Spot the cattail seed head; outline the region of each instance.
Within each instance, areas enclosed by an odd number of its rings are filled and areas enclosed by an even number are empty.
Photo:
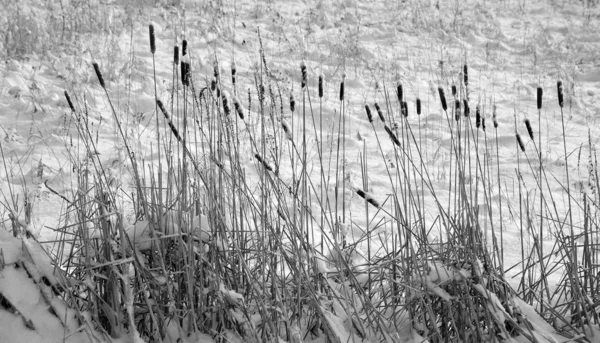
[[[368,105],[365,105],[365,108],[368,119],[370,123],[373,123],[373,120],[370,108]]]
[[[381,207],[380,206],[379,204],[370,194],[363,191],[359,189],[356,189],[356,193],[361,197],[367,201],[369,203],[377,208]]]
[[[231,112],[229,105],[228,96],[227,92],[226,91],[222,91],[224,92],[221,92],[221,96],[223,105],[223,109],[226,116],[229,116]]]
[[[182,42],[182,56],[183,56],[187,55],[187,49],[188,43],[186,39],[185,38]]]
[[[564,103],[563,92],[563,85],[561,80],[557,81],[557,86],[558,102],[560,107],[563,108]]]
[[[460,100],[456,99],[455,102],[455,119],[457,122],[460,118],[461,107],[461,103]]]
[[[497,115],[497,107],[495,103],[493,106],[493,118],[492,116],[494,128],[498,128]]]
[[[244,113],[243,108],[240,103],[238,98],[235,96],[233,96],[233,100],[235,109],[240,119],[244,120]]]
[[[467,99],[463,99],[463,106],[464,110],[463,111],[465,117],[468,117],[470,114],[470,108]]]
[[[179,48],[176,44],[174,47],[174,55],[173,59],[174,63],[176,66],[179,65]]]
[[[149,26],[149,36],[151,52],[154,55],[156,51],[155,38],[155,34],[154,27],[151,23]]]
[[[319,98],[322,98],[323,96],[323,76],[321,75],[319,76],[318,85],[318,92]]]
[[[285,134],[287,140],[292,141],[292,134],[290,129],[286,122],[283,120],[281,120],[281,124]]]
[[[534,140],[534,137],[532,127],[530,122],[529,119],[525,119],[524,122],[529,136],[531,140]]]
[[[403,101],[403,88],[402,84],[398,84],[397,89],[397,95],[398,101],[401,105]]]
[[[400,147],[400,142],[397,137],[391,129],[386,125],[385,124],[384,128],[388,135],[392,141],[396,146]]]
[[[186,62],[182,60],[180,63],[181,67],[181,76],[182,84],[185,86],[189,86],[189,64]]]
[[[105,89],[106,88],[104,79],[97,62],[94,62],[93,65],[96,75],[101,86],[101,87]]]
[[[173,134],[176,138],[177,140],[182,141],[182,138],[181,138],[177,129],[172,122],[161,100],[157,99],[156,102],[159,108],[167,121],[167,123]]]
[[[379,117],[381,121],[385,123],[385,119],[382,111],[378,103],[374,103],[374,105],[377,111]]]
[[[300,65],[301,69],[302,79],[301,83],[301,87],[303,90],[306,86],[307,82],[307,69],[305,64],[303,60]]]
[[[454,97],[456,97],[457,93],[457,90],[456,85],[453,84],[451,87],[452,95]]]
[[[537,108],[539,111],[542,107],[542,103],[543,91],[542,87],[538,87],[537,90]]]
[[[468,87],[469,78],[468,77],[468,68],[467,64],[464,64],[463,68],[463,72],[464,82],[465,86]]]
[[[439,86],[438,91],[442,107],[444,111],[447,111],[447,104],[443,88]]]
[[[70,108],[72,112],[76,112],[75,108],[67,91],[65,89],[64,93],[65,97]]]
[[[344,101],[344,82],[343,80],[340,84],[339,100],[342,101]]]
[[[486,128],[486,124],[485,117],[482,117],[481,120],[481,126],[483,131],[485,132]]]
[[[516,137],[518,145],[522,152],[525,152],[525,147],[521,138],[520,134],[518,133],[516,133]]]
[[[220,67],[218,61],[215,60],[213,64],[213,68],[214,78],[217,79],[219,78],[220,72]]]
[[[406,101],[403,101],[401,104],[401,110],[402,114],[405,118],[408,117],[408,106]]]
[[[480,128],[481,124],[481,117],[480,106],[479,103],[476,107],[476,128]]]
[[[255,157],[267,170],[272,172],[273,170],[271,166],[264,160],[263,159],[257,152],[255,155]]]
[[[292,113],[295,111],[295,99],[292,92],[291,94],[290,92],[290,109]]]
[[[420,98],[417,98],[416,101],[416,107],[417,115],[421,115],[421,102]]]
[[[216,90],[216,86],[217,84],[216,80],[212,79],[214,80],[211,80],[211,91],[215,92],[214,91]]]

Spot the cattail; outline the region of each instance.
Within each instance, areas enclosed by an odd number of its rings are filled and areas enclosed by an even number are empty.
[[[76,112],[75,108],[67,91],[65,89],[64,94],[66,99],[69,106],[72,111],[72,112]]]
[[[447,111],[447,104],[443,88],[442,87],[438,87],[438,91],[442,107],[444,111]]]
[[[485,119],[485,117],[482,117],[481,120],[481,127],[484,132],[485,132],[486,128]]]
[[[223,109],[226,116],[229,116],[231,111],[230,110],[228,98],[228,95],[226,91],[221,92],[222,96]]]
[[[324,76],[320,75],[318,81],[318,92],[319,98],[322,98],[323,96],[323,77]]]
[[[218,79],[220,74],[219,70],[220,70],[219,66],[218,61],[215,60],[213,64],[213,68],[214,78],[217,79]]]
[[[417,98],[416,101],[416,109],[417,115],[421,115],[421,102],[420,98]]]
[[[463,74],[465,87],[468,87],[468,81],[469,83],[468,74],[468,68],[467,64],[464,64],[463,69]]]
[[[385,123],[385,119],[382,111],[378,103],[375,103],[374,105],[378,113],[378,115],[381,121]]]
[[[307,82],[307,71],[306,66],[303,60],[301,63],[301,72],[302,76],[301,87],[303,90],[306,86]]]
[[[370,123],[374,123],[373,122],[371,111],[369,106],[367,105],[365,105],[365,108],[368,119]]]
[[[177,129],[172,122],[161,100],[157,99],[156,102],[159,108],[163,114],[173,134],[176,138],[177,140],[182,141]]]
[[[530,122],[529,119],[525,119],[524,122],[529,136],[531,140],[534,140],[534,137],[532,127]]]
[[[403,101],[401,104],[401,111],[403,115],[405,118],[408,117],[408,106],[406,101]]]
[[[518,133],[516,133],[516,136],[517,142],[522,152],[525,152],[525,147],[521,138],[520,134]]]
[[[105,82],[101,72],[99,66],[97,62],[94,62],[93,65],[96,75],[102,88],[106,89],[105,85]]]
[[[537,108],[539,111],[542,107],[542,101],[543,91],[542,87],[538,87],[537,90]]]
[[[254,155],[257,160],[269,171],[273,172],[273,170],[271,166],[264,160],[263,161],[262,157],[257,153]]]
[[[456,99],[455,102],[455,119],[457,122],[460,118],[461,104],[460,100]]]
[[[356,193],[361,197],[364,199],[369,203],[377,208],[381,207],[380,206],[378,202],[368,193],[365,192],[359,189],[356,189]]]
[[[156,51],[155,38],[154,26],[151,23],[149,26],[149,36],[151,52],[154,55]]]
[[[494,128],[498,128],[497,115],[497,108],[495,103],[493,106],[493,122]]]
[[[184,86],[188,86],[189,84],[189,65],[186,61],[182,60],[180,63],[181,67],[181,77],[182,83]]]
[[[463,105],[464,109],[463,112],[465,117],[468,117],[470,114],[470,108],[467,99],[463,99]]]
[[[292,137],[291,130],[290,130],[288,125],[287,124],[284,120],[281,120],[281,124],[285,134],[287,140],[292,141]]]
[[[403,100],[403,88],[402,84],[398,84],[397,89],[397,96],[399,104],[402,104]]]
[[[295,100],[293,94],[294,93],[290,93],[290,109],[292,113],[295,111]]]
[[[174,55],[173,59],[175,66],[179,65],[179,48],[176,44],[174,47]]]
[[[188,43],[186,39],[185,38],[182,42],[182,56],[183,56],[187,55],[187,47]]]
[[[557,85],[558,101],[560,107],[563,108],[564,103],[563,92],[563,85],[561,80],[557,81]]]
[[[340,88],[339,99],[340,101],[344,101],[344,82],[343,80],[340,84]]]
[[[480,106],[479,103],[476,107],[476,128],[480,128],[481,124],[481,117]]]
[[[384,127],[385,130],[388,134],[393,143],[397,146],[400,147],[400,142],[392,130],[386,125]]]
[[[244,117],[243,108],[240,103],[238,98],[235,96],[233,96],[233,100],[235,109],[240,119],[244,120]]]
[[[215,92],[214,91],[216,90],[216,86],[217,84],[216,80],[211,80],[211,91]]]
[[[454,84],[451,86],[452,96],[455,97],[456,97],[457,93],[457,89],[455,85]]]
[[[231,66],[232,84],[235,88],[236,82],[237,67],[235,62],[233,62]]]

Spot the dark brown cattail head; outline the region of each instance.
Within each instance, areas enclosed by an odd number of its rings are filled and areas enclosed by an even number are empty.
[[[531,140],[534,140],[534,137],[532,127],[530,122],[529,119],[525,119],[524,122],[529,136]]]
[[[397,146],[400,147],[400,142],[392,130],[386,125],[384,127],[385,130],[388,134],[393,143]]]
[[[182,142],[182,138],[181,138],[177,129],[172,122],[161,100],[157,99],[156,102],[157,104],[164,116],[167,121],[168,125],[176,139]]]
[[[479,103],[476,107],[476,128],[480,128],[481,124],[481,117],[480,106]]]
[[[149,36],[151,53],[154,54],[155,54],[156,50],[155,39],[155,34],[154,27],[151,23],[149,26]]]
[[[456,97],[457,93],[457,90],[456,85],[453,84],[451,87],[452,95],[454,97]]]
[[[174,47],[174,55],[173,59],[175,66],[179,65],[179,48],[176,44]]]
[[[342,101],[344,101],[344,82],[343,80],[340,84],[339,100]]]
[[[230,110],[229,104],[228,95],[226,91],[224,91],[221,93],[222,97],[221,95],[223,106],[223,108],[225,115],[229,116],[231,111]]]
[[[408,106],[406,101],[403,101],[401,104],[401,109],[402,113],[405,118],[408,117]]]
[[[378,114],[379,117],[381,121],[385,123],[385,119],[382,111],[378,103],[375,103],[374,105]]]
[[[370,123],[373,123],[373,120],[370,108],[368,105],[365,105],[365,108],[368,119]]]
[[[218,61],[215,60],[213,64],[213,68],[214,78],[217,79],[219,78],[220,72],[220,67]]]
[[[377,208],[381,207],[380,206],[378,202],[368,193],[365,192],[359,189],[356,189],[356,193],[361,197],[364,199],[369,203]]]
[[[301,69],[302,79],[301,86],[303,90],[306,87],[307,83],[307,69],[305,64],[303,60],[300,65]]]
[[[486,124],[485,117],[482,117],[481,120],[481,127],[484,132],[486,131]]]
[[[244,120],[244,117],[243,108],[240,103],[238,98],[235,96],[233,96],[233,100],[235,109],[240,119]]]
[[[157,99],[156,102],[159,108],[167,120],[170,120],[170,118],[161,100]]]
[[[494,128],[498,128],[497,115],[497,107],[495,103],[493,106],[493,118],[492,116]]]
[[[563,85],[561,80],[557,81],[557,86],[558,102],[560,107],[563,108],[564,103],[563,92]]]
[[[399,104],[402,104],[403,100],[403,88],[402,84],[398,84],[397,89],[397,97]]]
[[[183,56],[187,55],[187,49],[188,43],[186,39],[185,38],[182,42],[182,56]]]
[[[75,108],[67,91],[65,89],[64,93],[65,97],[70,108],[72,112],[76,112]]]
[[[463,72],[464,82],[465,86],[468,87],[469,78],[468,77],[468,68],[467,64],[464,64],[463,68]]]
[[[181,77],[182,83],[184,86],[188,86],[189,84],[189,64],[186,62],[182,60],[180,63],[181,69]]]
[[[444,111],[447,111],[447,104],[443,88],[439,86],[438,91],[442,107]]]
[[[104,79],[97,62],[94,62],[93,65],[96,75],[101,86],[101,87],[105,89],[106,88]]]
[[[416,107],[417,115],[421,115],[421,102],[420,98],[417,98],[416,101]]]
[[[322,98],[323,96],[323,77],[324,76],[320,75],[318,81],[318,92],[319,98]]]
[[[465,117],[468,117],[470,114],[470,108],[467,99],[463,99],[463,112]]]
[[[295,100],[293,94],[294,93],[290,93],[290,109],[292,113],[295,111]]]
[[[217,84],[216,80],[212,79],[214,80],[211,80],[211,91],[215,92],[214,91],[216,90],[216,86]]]
[[[542,107],[542,103],[543,91],[542,87],[538,87],[537,90],[537,108],[539,111]]]
[[[455,119],[457,122],[460,118],[461,107],[461,103],[460,100],[456,99],[455,102]]]
[[[264,160],[263,159],[257,152],[255,155],[255,157],[264,167],[266,169],[269,171],[273,172],[273,170],[271,166]]]
[[[520,134],[518,133],[516,133],[516,137],[518,145],[522,152],[525,152],[525,147],[521,138]]]

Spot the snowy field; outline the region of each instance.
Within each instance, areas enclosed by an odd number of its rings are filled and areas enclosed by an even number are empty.
[[[600,138],[600,5],[590,0],[473,1],[244,1],[92,0],[2,1],[0,104],[1,190],[0,205],[0,342],[600,342],[599,176],[596,151]]]

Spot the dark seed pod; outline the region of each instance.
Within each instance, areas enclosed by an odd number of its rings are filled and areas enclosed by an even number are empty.
[[[400,142],[392,130],[386,125],[384,127],[385,130],[388,134],[393,143],[397,146],[400,147]]]
[[[244,120],[244,116],[243,109],[238,99],[234,95],[233,102],[234,100],[234,105],[236,112],[238,115],[240,119]]]
[[[400,104],[402,104],[401,109],[402,113],[405,118],[408,117],[408,106],[406,101],[404,101]]]
[[[463,105],[464,109],[463,112],[465,117],[468,117],[470,114],[470,108],[467,99],[463,99]]]
[[[318,92],[319,98],[322,98],[323,96],[323,77],[324,76],[320,75],[318,81]]]
[[[443,88],[439,86],[438,91],[442,107],[444,111],[447,111],[447,104]]]
[[[365,105],[365,108],[368,119],[370,123],[373,123],[373,120],[370,108],[368,105]]]
[[[403,88],[402,84],[398,84],[397,89],[397,95],[398,101],[401,105],[403,101]]]
[[[182,42],[182,56],[183,56],[187,55],[187,49],[188,43],[186,39],[185,38]]]
[[[524,122],[529,136],[531,140],[534,140],[534,137],[532,127],[530,122],[529,119],[525,119]]]
[[[157,99],[156,102],[159,108],[163,114],[166,120],[168,125],[176,139],[180,141],[182,140],[177,129],[173,124],[168,113],[163,104],[162,101]]]
[[[295,111],[295,101],[294,97],[292,93],[290,93],[290,109],[292,113]]]
[[[156,51],[155,38],[155,34],[154,27],[151,23],[149,26],[149,36],[151,52],[154,55]]]
[[[539,111],[542,107],[542,103],[543,91],[542,87],[538,87],[537,90],[537,108]]]
[[[267,170],[272,172],[273,170],[271,166],[264,160],[262,158],[257,152],[255,155],[255,157]]]
[[[301,66],[302,81],[301,86],[303,90],[306,87],[307,83],[307,70],[306,66],[304,62],[301,62]]]
[[[215,79],[218,79],[220,74],[219,69],[219,65],[217,61],[214,61],[213,67],[213,71]]]
[[[494,128],[498,128],[497,115],[497,108],[495,103],[493,106],[493,122]]]
[[[416,101],[416,107],[417,115],[421,115],[421,102],[420,98],[417,98]]]
[[[174,47],[174,55],[173,60],[175,65],[179,65],[179,48],[176,44]]]
[[[456,99],[455,102],[455,120],[459,122],[461,110],[461,104],[460,100]]]
[[[229,116],[231,112],[230,110],[228,98],[224,91],[223,93],[222,91],[222,97],[223,109],[226,116]]]
[[[65,97],[70,108],[72,112],[76,112],[75,108],[67,91],[65,89],[64,93]]]
[[[521,138],[520,134],[518,133],[516,133],[516,137],[518,145],[522,152],[525,152],[525,147]]]
[[[367,201],[367,202],[376,207],[379,208],[380,205],[379,204],[371,195],[359,189],[356,189],[356,193],[361,197]]]
[[[105,89],[105,82],[102,74],[99,67],[98,63],[94,62],[93,65],[96,75],[101,86],[101,87]]]
[[[378,103],[375,103],[374,105],[378,113],[378,115],[381,121],[385,123],[385,119],[382,111]]]
[[[457,93],[457,89],[455,85],[454,84],[451,86],[452,96],[455,97],[456,97]]]
[[[466,63],[463,67],[463,71],[464,83],[467,88],[468,86],[469,79],[468,76],[468,67]]]
[[[563,85],[561,80],[557,81],[557,86],[558,102],[560,107],[563,108],[564,103],[563,92]]]
[[[476,108],[476,128],[480,128],[481,124],[481,118],[480,105],[477,105]]]
[[[181,77],[182,83],[184,86],[188,86],[189,84],[189,64],[183,61],[180,62],[181,70]]]
[[[231,67],[232,83],[235,87],[236,81],[237,67],[235,62],[233,62]]]
[[[217,84],[216,80],[211,80],[211,91],[213,91],[213,93],[216,89],[216,84]]]
[[[481,120],[481,126],[483,131],[485,132],[486,128],[486,124],[485,117],[482,117]]]
[[[344,82],[343,80],[340,84],[339,100],[342,101],[344,101]]]

